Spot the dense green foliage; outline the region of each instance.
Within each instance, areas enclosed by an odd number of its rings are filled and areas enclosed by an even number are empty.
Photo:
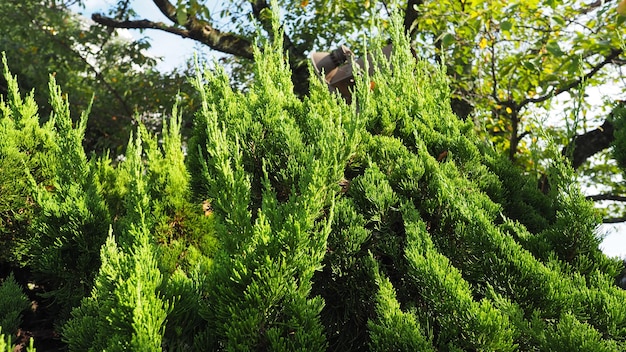
[[[13,82],[6,102],[2,100],[0,140],[10,140],[0,156],[0,162],[33,163],[46,152],[46,163],[25,174],[25,185],[8,189],[13,200],[36,204],[24,232],[5,230],[23,238],[22,255],[48,288],[49,303],[58,307],[62,336],[71,351],[127,350],[150,351],[170,350],[385,351],[391,350],[500,351],[527,350],[572,351],[617,351],[626,349],[626,292],[614,283],[622,264],[601,254],[596,228],[599,217],[574,183],[573,173],[555,148],[547,172],[551,188],[544,193],[537,188],[535,178],[516,168],[511,161],[475,133],[473,124],[451,113],[449,81],[440,68],[414,58],[398,20],[389,27],[394,50],[389,63],[376,51],[376,73],[359,75],[352,106],[329,92],[322,82],[312,81],[310,95],[303,99],[296,97],[280,40],[262,43],[264,50],[256,52],[256,80],[245,94],[233,90],[223,68],[207,69],[193,80],[202,102],[185,156],[180,135],[181,118],[176,110],[158,138],[140,125],[128,145],[124,160],[114,167],[108,157],[87,157],[80,145],[86,118],[72,126],[68,106],[55,83],[51,83],[53,115],[40,127],[32,98],[22,100]],[[30,149],[14,140],[25,125],[50,138],[47,148]],[[46,177],[35,178],[40,168]],[[28,116],[29,125],[18,124]]]
[[[0,351],[5,352],[10,352],[14,351],[14,347],[12,343],[20,325],[22,324],[22,313],[30,307],[30,302],[20,286],[16,281],[12,273],[0,283]],[[31,337],[29,346],[27,349],[28,352],[34,352],[33,341]]]
[[[615,130],[614,134],[616,137],[615,143],[614,141],[613,155],[616,160],[618,164],[622,169],[626,169],[626,108],[622,102],[622,105],[614,110],[611,116],[615,126]]]
[[[5,278],[0,285],[0,326],[7,333],[15,335],[22,319],[22,312],[30,307],[30,302],[20,287],[15,280],[12,274]]]
[[[110,28],[161,30],[191,39],[219,53],[220,61],[229,63],[231,84],[246,88],[254,82],[254,49],[258,47],[258,37],[273,38],[271,20],[277,16],[284,31],[284,50],[291,68],[295,91],[301,96],[308,94],[311,76],[306,68],[310,53],[316,51],[328,52],[344,43],[362,58],[365,48],[359,41],[374,36],[389,25],[391,14],[397,12],[403,16],[403,28],[408,35],[416,55],[423,59],[444,65],[449,80],[453,110],[459,117],[473,119],[478,132],[493,142],[497,150],[540,179],[548,163],[543,161],[551,155],[544,146],[553,142],[566,152],[580,176],[579,181],[587,193],[596,192],[592,198],[603,212],[604,222],[625,222],[625,189],[621,170],[612,156],[607,140],[613,140],[612,130],[605,125],[612,110],[624,99],[624,84],[620,71],[625,64],[626,2],[616,1],[511,0],[505,1],[465,0],[420,0],[350,1],[268,0],[207,2],[196,0],[156,0],[150,1],[116,0],[107,14],[95,14],[94,21]],[[574,142],[579,136],[602,136],[585,140],[584,147]],[[154,16],[146,6],[161,12],[166,18]]]
[[[0,212],[2,219],[0,231],[2,247],[2,261],[25,263],[27,240],[22,234],[26,232],[33,215],[34,198],[30,188],[30,179],[43,187],[52,187],[55,166],[51,159],[56,150],[56,144],[50,126],[40,127],[36,104],[31,95],[23,101],[18,92],[17,80],[10,76],[6,63],[6,58],[3,57],[4,75],[8,83],[9,96],[0,103],[2,114],[0,121],[1,130],[0,151],[2,166],[0,170],[0,180],[1,205]]]
[[[138,138],[128,147],[127,160],[113,167],[108,156],[87,158],[81,144],[86,122],[86,112],[79,123],[73,124],[70,118],[69,105],[52,78],[50,86],[52,113],[41,126],[36,105],[31,95],[24,99],[20,96],[16,78],[9,75],[5,59],[5,77],[9,86],[7,100],[0,102],[2,112],[0,138],[3,142],[0,158],[3,174],[3,199],[8,201],[3,215],[2,238],[6,246],[2,261],[4,265],[27,266],[32,269],[35,280],[47,289],[42,296],[48,309],[53,311],[59,324],[73,316],[77,319],[83,315],[106,322],[106,315],[99,316],[88,307],[110,307],[121,302],[104,303],[100,300],[109,299],[109,288],[123,281],[129,284],[118,289],[120,300],[132,299],[131,292],[139,295],[129,308],[166,286],[168,300],[185,302],[179,295],[189,287],[187,274],[203,272],[210,268],[217,243],[214,234],[211,214],[204,214],[200,204],[193,203],[187,185],[189,177],[185,168],[180,132],[181,120],[179,115],[165,124],[159,140],[142,126],[142,138]],[[163,333],[163,320],[151,324],[151,315],[138,311],[138,321],[129,320],[128,324],[139,331],[137,344],[152,340]],[[182,324],[186,317],[184,310],[170,309],[171,321]],[[135,292],[137,284],[144,285],[149,294]],[[143,253],[144,257],[137,257],[128,253]],[[119,235],[111,238],[110,228]],[[81,302],[91,292],[93,297]],[[145,335],[144,331],[152,331],[154,335]],[[118,258],[116,262],[112,258],[117,252]],[[78,309],[71,317],[71,309]],[[118,276],[108,277],[113,271]],[[171,336],[180,336],[173,330]]]

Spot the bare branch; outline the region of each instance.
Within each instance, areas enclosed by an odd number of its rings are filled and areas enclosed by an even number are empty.
[[[92,19],[97,23],[114,28],[137,29],[155,29],[178,35],[184,38],[189,38],[204,44],[217,51],[249,59],[253,59],[252,43],[245,38],[231,33],[226,33],[215,29],[206,22],[190,17],[184,28],[167,25],[161,22],[154,22],[146,19],[140,20],[126,20],[122,21],[96,13],[92,15]]]
[[[611,194],[596,194],[598,195],[587,196],[586,198],[593,201],[613,201],[626,202],[626,196],[623,196]]]
[[[164,16],[168,18],[171,22],[177,23],[176,12],[176,7],[166,0],[152,0],[159,9]],[[181,24],[179,25],[183,25],[185,24]]]
[[[602,220],[603,223],[608,224],[615,223],[619,223],[626,222],[626,217],[616,217],[614,218],[606,218]]]

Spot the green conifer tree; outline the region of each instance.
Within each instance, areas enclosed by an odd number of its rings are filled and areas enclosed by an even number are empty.
[[[330,303],[325,307],[349,306],[357,316],[347,319],[328,310],[321,313],[327,327],[349,326],[350,331],[327,330],[333,344],[344,350],[360,350],[367,344],[374,350],[385,349],[386,340],[381,338],[379,327],[386,318],[369,301],[354,302],[348,292],[364,290],[372,293],[371,281],[341,280],[365,270],[364,260],[356,268],[354,257],[361,258],[370,252],[381,270],[371,275],[387,278],[395,290],[403,314],[414,312],[417,322],[432,329],[433,348],[449,350],[566,350],[584,336],[590,339],[584,350],[618,350],[623,347],[625,307],[616,303],[626,295],[613,284],[618,262],[606,258],[598,248],[599,239],[594,231],[597,221],[588,203],[573,184],[572,174],[559,158],[554,158],[550,176],[551,191],[543,195],[536,187],[537,182],[518,171],[483,141],[478,140],[470,123],[459,119],[451,113],[445,76],[437,69],[412,57],[407,41],[396,22],[391,31],[394,50],[389,63],[379,54],[376,73],[359,77],[355,96],[359,113],[366,121],[367,130],[363,135],[363,152],[355,161],[360,167],[347,195],[354,212],[342,212],[348,219],[337,219],[328,243],[360,250],[339,250],[332,247],[324,262],[324,271],[317,276],[318,292]],[[514,206],[520,204],[535,210],[529,214],[520,213]],[[564,325],[575,330],[569,337],[562,334]],[[345,233],[364,233],[358,237],[348,237]]]
[[[214,269],[208,277],[208,290],[205,294],[203,314],[208,326],[203,339],[197,342],[197,349],[260,350],[290,351],[294,350],[325,351],[326,343],[319,315],[324,303],[320,298],[311,295],[312,279],[324,256],[334,210],[333,199],[338,190],[344,166],[356,148],[358,119],[345,120],[351,108],[333,98],[319,83],[314,87],[310,98],[301,101],[294,95],[288,67],[281,55],[280,40],[265,45],[263,54],[257,52],[257,81],[246,95],[232,91],[222,70],[208,71],[195,81],[203,99],[203,107],[197,116],[196,134],[190,150],[195,187],[211,200],[216,218],[216,227],[222,249],[217,256]]]
[[[110,221],[92,165],[88,163],[82,145],[87,112],[83,114],[75,129],[70,116],[69,105],[51,76],[50,96],[53,112],[42,127],[32,95],[23,100],[19,92],[16,78],[10,75],[7,64],[4,58],[4,74],[9,86],[7,100],[1,103],[2,115],[0,138],[0,158],[2,165],[0,176],[4,182],[0,190],[2,197],[0,212],[3,218],[0,228],[11,254],[1,258],[13,265],[30,265],[40,284],[46,285],[46,296],[62,313],[58,316],[63,319],[72,307],[78,304],[81,298],[89,292],[94,274],[99,264],[98,251],[106,235],[106,228]]]
[[[85,118],[72,128],[67,107],[52,84],[54,115],[42,128],[32,117],[36,110],[15,95],[0,105],[3,113],[0,128],[12,141],[0,144],[3,160],[37,166],[30,173],[38,186],[35,199],[40,208],[34,226],[36,242],[30,255],[39,272],[53,268],[76,272],[91,262],[93,266],[77,277],[52,272],[54,295],[70,306],[85,293],[76,294],[70,287],[91,288],[91,294],[76,307],[61,334],[71,350],[173,350],[381,351],[398,350],[492,351],[535,350],[558,351],[620,351],[626,349],[626,292],[615,285],[620,263],[601,254],[595,229],[599,218],[574,183],[572,170],[554,149],[547,177],[550,189],[538,190],[536,179],[520,170],[475,133],[473,124],[452,114],[446,76],[439,67],[414,58],[397,16],[388,29],[394,49],[389,61],[375,49],[372,75],[366,67],[357,73],[351,106],[317,82],[312,82],[311,95],[301,100],[294,95],[275,14],[274,18],[275,40],[256,53],[256,81],[246,93],[233,91],[223,69],[206,70],[194,79],[202,100],[185,164],[178,118],[165,125],[161,142],[141,127],[127,149],[126,160],[115,167],[105,158],[88,162],[79,145]],[[29,128],[50,144],[38,154],[29,155],[15,137]],[[98,243],[84,243],[87,234],[102,235],[102,222],[113,229]],[[199,202],[212,207],[203,214]],[[20,187],[10,190],[22,197]]]
[[[31,184],[35,187],[34,196],[38,209],[32,225],[33,240],[29,249],[32,268],[39,283],[48,287],[44,296],[61,311],[57,318],[62,320],[67,318],[71,309],[79,304],[80,300],[90,292],[95,274],[100,264],[99,251],[106,238],[111,220],[103,195],[96,168],[95,162],[88,162],[82,144],[88,111],[83,112],[75,127],[70,115],[69,103],[63,96],[60,88],[51,76],[50,81],[50,100],[53,111],[48,123],[52,129],[56,144],[50,152],[50,162],[54,167],[55,173],[50,188],[32,179]]]
[[[193,190],[213,203],[222,249],[211,272],[204,298],[207,332],[197,340],[197,348],[246,350],[265,349],[391,350],[418,346],[423,349],[509,351],[518,350],[565,350],[587,338],[582,350],[618,350],[624,347],[626,308],[620,303],[626,296],[614,283],[619,263],[604,256],[598,248],[599,239],[594,230],[598,220],[591,207],[573,183],[572,172],[555,153],[549,177],[551,190],[543,194],[537,187],[537,180],[519,170],[474,133],[474,125],[453,115],[448,103],[451,98],[444,72],[430,64],[414,58],[397,18],[390,31],[394,49],[389,62],[375,51],[375,74],[358,74],[353,106],[344,105],[314,82],[311,96],[300,102],[292,96],[288,73],[276,42],[257,56],[257,82],[246,95],[233,91],[220,68],[195,80],[204,103],[198,115],[189,161]],[[343,175],[350,187],[341,194],[335,184]]]
[[[28,248],[30,244],[29,236],[24,236],[28,229],[34,213],[34,204],[29,180],[30,176],[40,184],[50,187],[53,181],[56,166],[51,161],[56,147],[56,141],[50,123],[40,127],[37,106],[31,94],[25,98],[20,95],[17,78],[10,74],[6,58],[3,53],[3,76],[7,83],[7,93],[0,102],[0,257],[0,261],[15,266],[25,265],[28,261]]]
[[[30,302],[15,279],[12,273],[2,281],[0,285],[0,325],[7,334],[15,335],[22,321],[22,313],[30,307]]]
[[[159,288],[162,284],[162,276],[158,266],[155,247],[150,231],[150,221],[148,217],[151,207],[151,202],[143,176],[144,170],[142,159],[141,137],[139,133],[137,138],[129,144],[127,155],[127,164],[133,179],[126,196],[129,204],[135,204],[132,208],[128,207],[123,230],[116,238],[110,233],[101,251],[101,265],[90,297],[84,299],[80,306],[72,310],[72,318],[64,325],[63,334],[71,351],[161,351],[165,322],[170,305],[161,299]]]

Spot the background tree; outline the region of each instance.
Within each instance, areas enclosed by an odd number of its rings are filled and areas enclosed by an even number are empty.
[[[176,100],[176,92],[181,91],[184,95],[190,91],[182,74],[178,72],[164,73],[156,71],[156,59],[145,55],[145,50],[150,46],[146,40],[132,40],[122,36],[120,32],[100,26],[71,12],[69,6],[80,2],[75,0],[59,1],[7,0],[0,3],[0,15],[6,19],[0,26],[0,50],[5,51],[12,70],[18,77],[23,91],[34,89],[35,99],[45,117],[50,110],[47,91],[49,73],[53,74],[68,96],[71,104],[78,111],[84,111],[93,99],[90,117],[84,142],[88,149],[102,151],[113,148],[116,154],[121,154],[121,147],[126,141],[136,114],[148,123],[154,125]],[[6,96],[7,90],[6,81],[1,81],[0,92]]]
[[[446,64],[453,91],[452,102],[455,113],[462,118],[472,118],[479,129],[484,130],[500,150],[522,167],[539,175],[545,171],[545,138],[555,139],[580,173],[585,184],[601,193],[589,197],[595,200],[623,200],[624,188],[618,176],[620,172],[609,150],[613,142],[614,120],[619,117],[612,113],[624,91],[619,72],[624,62],[624,17],[618,14],[618,1],[563,1],[553,0],[509,1],[456,0],[440,2],[419,0],[397,1],[277,1],[279,9],[274,9],[264,0],[226,2],[221,5],[194,0],[180,1],[154,0],[154,5],[169,19],[168,23],[153,21],[131,11],[134,1],[122,0],[117,3],[115,15],[92,14],[93,20],[108,27],[162,30],[195,40],[229,56],[226,60],[234,65],[233,76],[246,84],[256,36],[271,37],[270,23],[273,13],[281,12],[281,25],[284,29],[284,50],[289,58],[295,90],[300,96],[308,93],[307,55],[314,50],[326,51],[344,43],[356,43],[377,31],[372,23],[388,21],[390,12],[398,10],[403,13],[405,31],[411,36],[413,48],[419,56]],[[605,222],[622,221],[623,206],[605,208]]]

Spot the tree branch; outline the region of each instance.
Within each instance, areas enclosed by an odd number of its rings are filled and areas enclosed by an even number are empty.
[[[176,14],[177,8],[168,0],[152,0],[164,16],[175,24],[169,25],[162,22],[155,22],[147,19],[137,20],[121,20],[96,13],[91,16],[95,22],[111,28],[138,29],[156,29],[177,35],[184,38],[190,38],[208,46],[213,50],[253,60],[253,43],[245,37],[231,33],[219,31],[208,22],[200,19],[193,15],[188,15],[184,23],[179,23]],[[309,75],[306,56],[303,51],[299,50],[287,34],[283,32],[283,46],[289,58],[289,63],[292,70],[292,79],[296,93],[300,95],[308,94],[308,81]],[[272,21],[270,17],[264,16],[263,11],[270,8],[268,2],[264,0],[251,1],[253,15],[261,24],[270,37],[273,36]]]
[[[622,196],[610,194],[599,194],[597,195],[587,196],[586,198],[593,201],[615,201],[626,202],[626,196]]]
[[[623,49],[612,49],[610,53],[605,58],[605,59],[592,68],[588,73],[581,77],[568,83],[561,87],[556,88],[544,95],[536,98],[528,98],[519,103],[519,107],[521,108],[530,103],[540,103],[545,101],[553,97],[557,96],[574,88],[578,86],[583,82],[591,78],[599,71],[605,66],[612,62],[616,59],[623,53]]]
[[[609,2],[611,2],[611,0],[597,0],[592,3],[588,4],[587,4],[579,10],[579,13],[583,15],[593,11],[603,5]]]
[[[609,147],[614,139],[614,125],[607,119],[603,124],[603,125],[596,129],[574,137],[568,146],[563,149],[563,154],[567,156],[570,152],[569,156],[572,162],[572,166],[575,170],[582,165],[589,157]]]
[[[596,129],[580,135],[574,136],[569,144],[565,147],[563,149],[562,153],[570,158],[572,162],[572,166],[575,170],[582,165],[589,157],[609,147],[615,139],[614,134],[615,128],[613,124],[615,109],[622,107],[626,103],[619,101],[603,124]]]
[[[154,22],[146,19],[140,20],[119,20],[96,13],[91,16],[95,22],[113,28],[138,29],[155,29],[160,30],[180,36],[184,38],[189,38],[195,40],[208,46],[214,50],[244,58],[253,59],[252,43],[247,39],[232,33],[227,33],[219,31],[206,22],[190,16],[183,28],[167,25],[161,22]]]
[[[405,31],[411,39],[415,36],[418,28],[415,22],[418,18],[419,14],[416,8],[422,4],[424,0],[408,0],[405,12],[403,26],[404,24]]]
[[[626,217],[618,217],[614,218],[606,218],[601,221],[606,224],[615,223],[619,223],[626,222]]]
[[[168,0],[152,0],[159,9],[164,16],[174,23],[177,23],[176,12],[176,7],[171,4]],[[186,25],[183,23],[179,24],[182,25]]]

